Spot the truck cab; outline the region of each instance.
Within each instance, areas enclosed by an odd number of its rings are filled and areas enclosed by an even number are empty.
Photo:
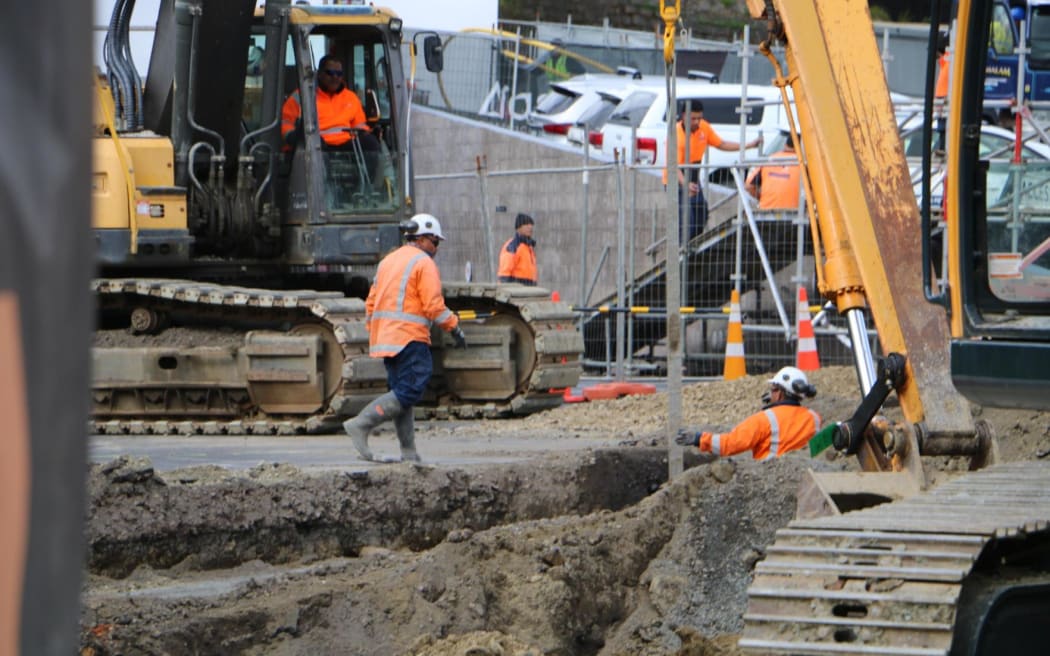
[[[985,70],[985,121],[1011,124],[1011,105],[1022,92],[1024,99],[1035,103],[1050,102],[1050,0],[1030,0],[1026,3],[999,1],[993,3],[988,41],[988,52]],[[1018,88],[1018,68],[1023,65],[1023,91]],[[1037,108],[1033,111],[1050,116],[1046,108]],[[1025,47],[1023,62],[1018,50],[1023,43]]]

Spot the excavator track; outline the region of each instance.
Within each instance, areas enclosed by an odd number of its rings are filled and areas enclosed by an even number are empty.
[[[960,598],[982,559],[1005,562],[999,554],[1009,552],[1012,543],[1043,543],[1050,532],[1050,465],[1043,463],[1018,463],[992,467],[955,478],[930,491],[899,501],[840,515],[793,521],[779,532],[765,559],[757,564],[748,599],[744,631],[738,646],[755,654],[875,654],[928,656],[950,654]]]
[[[383,361],[369,357],[364,302],[335,292],[257,289],[170,279],[98,279],[91,283],[101,311],[126,313],[136,332],[156,333],[133,345],[95,344],[92,430],[101,434],[162,434],[203,435],[240,434],[285,435],[330,432],[387,388]],[[551,301],[544,290],[515,285],[448,285],[445,291],[448,305],[459,313],[471,347],[455,352],[441,331],[434,330],[435,376],[417,414],[426,417],[495,417],[526,414],[558,405],[563,400],[559,389],[575,385],[579,378],[582,339],[572,322],[574,316],[567,305]],[[224,328],[235,336],[231,342],[203,346],[193,337],[166,337],[165,322]]]

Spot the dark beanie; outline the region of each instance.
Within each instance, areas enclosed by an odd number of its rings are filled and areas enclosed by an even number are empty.
[[[523,213],[518,213],[515,219],[515,229],[519,228],[524,225],[531,225],[535,223],[532,217],[528,215]]]

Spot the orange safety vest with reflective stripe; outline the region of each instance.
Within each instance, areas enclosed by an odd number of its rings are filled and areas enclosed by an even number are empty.
[[[815,411],[789,401],[775,404],[747,418],[728,433],[702,433],[699,442],[699,450],[726,457],[750,450],[756,460],[778,457],[806,446],[815,433],[821,428],[822,418]]]
[[[701,163],[708,146],[720,147],[724,141],[713,128],[708,121],[701,119],[697,131],[689,133],[689,152],[690,164]],[[686,164],[686,134],[681,120],[677,124],[677,162],[681,165]],[[667,185],[667,168],[663,172],[663,183]]]
[[[535,241],[517,233],[503,245],[499,256],[498,277],[498,282],[515,282],[528,285],[537,285],[537,271],[534,247]]]
[[[334,94],[330,94],[322,89],[317,89],[316,100],[318,120],[318,128],[325,143],[331,146],[340,146],[350,141],[354,137],[346,128],[357,127],[367,130],[366,118],[360,101],[356,95],[344,86]],[[282,123],[281,127],[282,137],[295,128],[296,122],[301,115],[298,89],[286,99],[282,109]]]
[[[366,317],[370,338],[369,354],[373,357],[394,357],[410,342],[416,341],[430,344],[430,327],[435,323],[448,332],[459,324],[458,317],[447,308],[443,297],[439,270],[431,257],[424,251],[410,244],[406,244],[388,255],[380,262],[375,279],[366,301]]]
[[[800,194],[800,175],[799,166],[797,162],[782,164],[769,164],[754,168],[745,180],[747,185],[754,183],[756,178],[760,179],[761,185],[759,196],[759,209],[790,209],[797,208]],[[786,159],[797,160],[794,151],[783,150],[771,156],[771,159]]]

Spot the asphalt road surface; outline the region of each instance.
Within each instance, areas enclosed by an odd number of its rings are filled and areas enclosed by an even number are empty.
[[[294,436],[123,436],[96,435],[89,437],[89,461],[102,464],[122,455],[150,458],[156,471],[166,471],[200,465],[216,465],[232,470],[243,470],[269,463],[289,464],[304,470],[366,470],[384,464],[360,460],[347,437],[339,435]],[[545,435],[530,433],[502,433],[498,435],[483,435],[473,429],[458,435],[451,422],[435,422],[437,429],[428,422],[417,422],[417,448],[426,464],[442,466],[505,463],[558,453],[614,445],[622,438],[618,436],[600,437]],[[377,458],[386,457],[397,460],[399,450],[395,436],[391,430],[381,430],[370,437],[370,445]]]

